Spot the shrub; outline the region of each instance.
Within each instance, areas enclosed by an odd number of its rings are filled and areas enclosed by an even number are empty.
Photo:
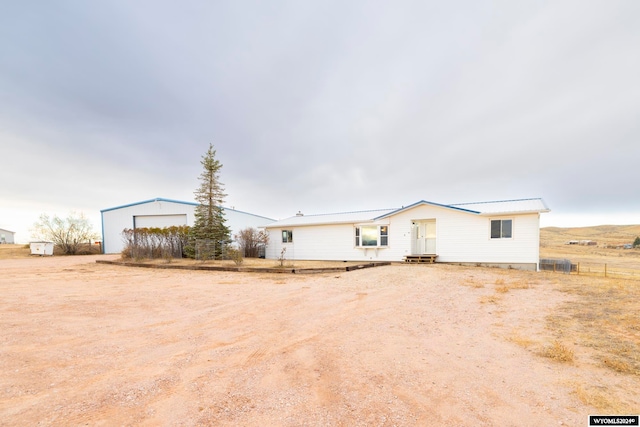
[[[122,234],[125,246],[121,254],[122,258],[128,259],[161,258],[167,259],[172,258],[179,258],[183,257],[189,231],[189,226],[174,226],[162,228],[145,228],[127,229],[123,230]]]
[[[228,248],[227,250],[227,254],[228,258],[232,260],[236,265],[241,265],[243,262],[243,255],[241,251],[241,250],[234,248]]]
[[[239,232],[234,235],[234,239],[238,242],[240,249],[245,257],[256,258],[261,256],[261,252],[268,243],[269,237],[267,232],[263,230],[259,230],[249,227],[239,231]]]

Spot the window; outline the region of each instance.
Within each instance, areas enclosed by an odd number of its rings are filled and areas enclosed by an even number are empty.
[[[355,247],[373,247],[388,246],[388,226],[360,226],[355,228]]]
[[[285,243],[292,243],[293,241],[293,235],[292,230],[282,230],[282,242]]]
[[[491,220],[491,239],[506,238],[512,238],[512,220],[510,219],[508,220]]]
[[[380,245],[383,246],[387,246],[388,244],[388,226],[381,226],[380,229]]]

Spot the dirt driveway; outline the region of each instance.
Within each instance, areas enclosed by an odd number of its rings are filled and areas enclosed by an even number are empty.
[[[306,425],[385,426],[399,425],[520,426],[587,425],[587,415],[602,413],[579,400],[580,391],[596,384],[637,406],[638,381],[588,364],[588,359],[569,364],[557,363],[513,342],[513,336],[541,343],[550,338],[544,327],[546,315],[568,296],[556,291],[546,278],[540,274],[442,266],[397,265],[337,274],[291,275],[158,270],[96,264],[95,259],[114,259],[106,256],[0,259],[0,425],[148,425],[185,426],[197,425],[296,426]],[[490,300],[497,284],[527,284],[504,295],[499,303]]]

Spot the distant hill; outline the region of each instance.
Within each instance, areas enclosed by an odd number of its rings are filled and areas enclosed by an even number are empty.
[[[540,237],[542,245],[553,245],[564,244],[571,240],[591,240],[595,241],[599,244],[616,244],[633,243],[636,237],[640,236],[640,225],[602,225],[598,226],[569,228],[547,227],[541,229]]]

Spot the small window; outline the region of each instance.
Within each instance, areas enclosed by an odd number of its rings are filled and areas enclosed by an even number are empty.
[[[512,220],[510,219],[508,220],[491,220],[491,239],[508,238],[512,238]]]
[[[293,241],[293,235],[292,230],[282,230],[282,242],[285,243],[292,243]]]
[[[387,246],[388,244],[388,226],[381,226],[380,229],[380,246]]]

